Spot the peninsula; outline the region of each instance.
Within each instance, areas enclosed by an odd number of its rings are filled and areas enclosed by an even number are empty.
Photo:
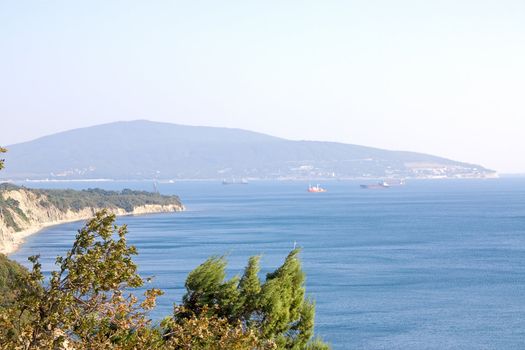
[[[6,163],[7,169],[0,174],[4,180],[76,180],[95,179],[138,180],[151,179],[176,181],[183,179],[206,180],[219,180],[232,178],[283,180],[364,179],[408,179],[485,178],[496,177],[497,173],[480,165],[472,164],[421,153],[385,150],[376,148],[332,142],[289,140],[246,130],[211,127],[181,125],[140,120],[125,122],[117,122],[67,131],[42,137],[33,141],[7,146]]]
[[[167,196],[149,192],[125,189],[121,191],[109,191],[98,189],[91,189],[79,191],[71,190],[51,190],[31,189],[10,184],[0,184],[0,253],[9,254],[16,250],[27,236],[37,232],[46,227],[63,223],[88,219],[96,212],[104,208],[117,215],[134,215],[152,213],[181,211],[185,209],[178,196]]]

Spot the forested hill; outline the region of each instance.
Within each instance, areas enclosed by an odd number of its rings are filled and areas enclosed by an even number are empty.
[[[37,231],[46,226],[71,221],[87,219],[93,216],[96,212],[105,208],[117,215],[138,214],[181,211],[185,208],[177,196],[165,196],[154,193],[128,190],[118,191],[108,191],[97,189],[92,189],[79,191],[69,190],[52,190],[30,189],[9,184],[0,184],[0,253],[10,253],[22,242],[24,237]]]
[[[303,179],[328,178],[376,178],[397,177],[401,178],[458,177],[474,178],[495,176],[494,172],[481,166],[454,161],[431,155],[409,152],[391,151],[342,143],[311,141],[293,141],[253,132],[236,129],[188,126],[139,120],[128,122],[119,122],[72,130],[40,138],[29,142],[8,146],[9,152],[5,155],[7,168],[0,176],[4,179],[81,179],[92,178],[131,179],[211,179],[238,178]]]

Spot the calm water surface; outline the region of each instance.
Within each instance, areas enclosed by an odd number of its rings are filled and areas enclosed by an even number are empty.
[[[152,285],[166,291],[153,317],[158,318],[171,313],[173,301],[180,302],[186,274],[211,255],[228,255],[229,275],[240,274],[249,256],[262,253],[263,274],[276,268],[296,243],[303,248],[302,258],[307,276],[307,291],[317,302],[316,331],[338,349],[525,349],[525,178],[480,181],[413,181],[402,187],[385,190],[361,190],[356,182],[325,182],[328,193],[310,194],[305,191],[307,184],[298,182],[254,182],[247,185],[224,186],[215,182],[181,182],[159,185],[162,194],[179,194],[188,210],[183,213],[161,214],[119,218],[118,222],[128,224],[130,242],[137,245],[140,254],[136,260],[143,275],[156,277]],[[62,254],[69,248],[80,223],[72,223],[50,228],[29,238],[26,243],[12,258],[24,263],[29,255],[41,254],[44,269],[49,271],[57,255]],[[79,188],[98,187],[109,189],[152,189],[150,182],[109,182],[105,183],[39,183],[30,186]]]

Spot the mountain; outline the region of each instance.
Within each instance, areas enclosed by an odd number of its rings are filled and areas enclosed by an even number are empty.
[[[178,179],[273,178],[313,179],[320,178],[374,178],[397,177],[404,178],[459,177],[475,178],[495,176],[495,172],[479,166],[419,153],[394,151],[341,143],[312,141],[293,141],[253,132],[238,129],[192,126],[138,120],[126,122],[119,122],[72,130],[47,136],[28,142],[7,146],[9,151],[6,155],[6,168],[0,175],[5,179],[83,179],[92,178],[131,179]]]

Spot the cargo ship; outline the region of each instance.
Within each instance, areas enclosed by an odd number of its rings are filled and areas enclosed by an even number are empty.
[[[319,186],[321,185],[318,184],[314,186],[310,185],[309,186],[307,191],[311,193],[316,193],[327,192],[327,190]]]
[[[391,187],[386,181],[384,181],[374,184],[361,184],[360,187],[364,189],[383,189]]]
[[[239,181],[233,179],[230,181],[229,181],[225,179],[222,182],[223,185],[244,185],[248,184],[248,181],[244,178]]]

